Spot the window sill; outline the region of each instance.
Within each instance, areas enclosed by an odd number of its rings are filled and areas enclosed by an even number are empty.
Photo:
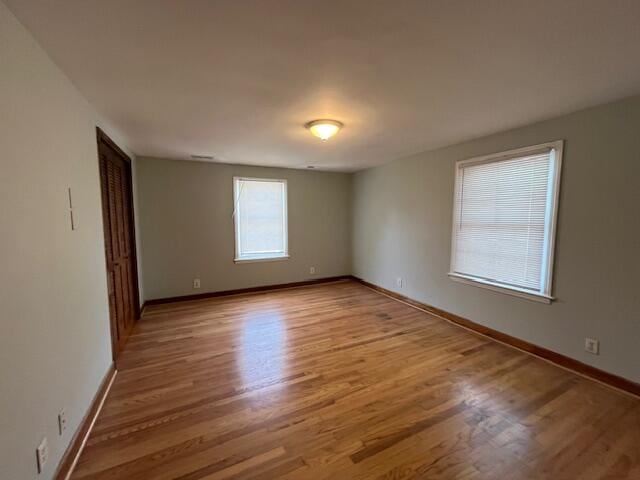
[[[480,280],[476,278],[456,273],[450,272],[448,275],[453,281],[478,287],[483,288],[502,293],[542,303],[549,304],[555,299],[550,296],[536,293],[515,287],[508,287],[488,281]]]
[[[289,259],[289,255],[280,255],[276,256],[254,257],[235,258],[234,261],[236,263],[247,263],[266,262],[281,261]]]

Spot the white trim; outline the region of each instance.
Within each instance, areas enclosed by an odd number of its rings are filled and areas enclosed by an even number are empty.
[[[454,280],[529,299],[549,303],[553,300],[552,291],[553,270],[561,172],[564,141],[558,140],[530,146],[456,161],[455,170],[452,231],[451,236],[450,269],[449,276]],[[544,246],[546,253],[544,257],[546,260],[542,266],[544,291],[539,293],[533,293],[521,288],[503,285],[498,283],[462,274],[455,271],[455,262],[457,227],[460,218],[458,209],[460,202],[462,178],[466,166],[496,162],[541,153],[552,151],[549,180],[552,190],[547,193],[551,196],[548,200],[545,223],[546,227]]]
[[[285,260],[289,258],[288,249],[288,187],[286,179],[258,178],[233,176],[234,209],[233,213],[235,238],[234,237],[235,246],[234,263],[245,263],[271,261]],[[284,190],[283,195],[283,241],[284,251],[276,254],[267,254],[263,257],[257,255],[245,256],[240,255],[239,248],[240,231],[237,213],[240,207],[238,185],[240,181],[270,182],[282,184]]]
[[[546,288],[545,293],[550,296],[552,293],[553,273],[555,249],[558,209],[560,191],[561,171],[563,155],[563,140],[553,142],[554,145],[552,149],[554,154],[552,157],[553,165],[553,187],[552,198],[550,198],[551,204],[548,205],[550,218],[548,237],[545,242],[548,249],[547,261],[544,266],[546,269]]]
[[[463,160],[458,160],[456,163],[456,169],[460,166],[488,163],[532,155],[549,151],[550,150],[558,150],[562,153],[563,140],[558,140],[556,141],[548,142],[531,146],[514,149],[502,152],[498,152]]]
[[[252,257],[238,258],[234,258],[234,263],[247,263],[268,262],[288,260],[290,256],[285,254],[285,255],[272,256],[258,257],[254,256]]]
[[[506,286],[493,282],[449,271],[448,276],[454,281],[465,284],[487,289],[498,292],[543,303],[550,304],[554,299],[553,297],[540,293],[529,291],[516,287]]]

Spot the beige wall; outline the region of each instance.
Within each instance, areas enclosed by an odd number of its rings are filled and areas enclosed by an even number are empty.
[[[354,274],[371,282],[509,334],[635,381],[640,381],[640,279],[640,96],[631,99],[431,152],[423,153],[379,167],[357,173],[354,179],[353,236]],[[558,139],[565,140],[553,294],[559,299],[550,306],[451,281],[446,275],[449,270],[455,161]],[[585,336],[601,340],[601,356],[593,356],[583,350]],[[404,286],[399,290],[395,285],[396,276],[404,278]]]
[[[111,363],[111,355],[95,126],[99,123],[107,132],[111,132],[4,5],[0,3],[0,221],[3,229],[0,238],[0,306],[0,479],[51,479],[62,455]],[[37,476],[35,450],[44,435],[49,439],[50,457],[42,475]],[[67,187],[72,187],[78,230],[70,230]],[[67,410],[68,428],[62,437],[58,436],[57,415],[62,408]]]
[[[312,171],[158,159],[139,157],[138,162],[138,183],[140,230],[144,255],[143,272],[146,300],[150,299],[284,283],[349,274],[351,269],[350,246],[350,230],[351,174]],[[288,222],[290,259],[282,261],[234,264],[233,176],[279,178],[288,180]],[[195,291],[191,285],[194,278],[201,278],[201,288]],[[309,275],[310,266],[316,266],[316,275]]]

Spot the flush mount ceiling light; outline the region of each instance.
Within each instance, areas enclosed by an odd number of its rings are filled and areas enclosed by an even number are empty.
[[[334,120],[323,119],[311,121],[304,125],[309,130],[311,134],[319,138],[323,141],[326,141],[330,138],[337,134],[340,129],[344,126],[341,122]]]

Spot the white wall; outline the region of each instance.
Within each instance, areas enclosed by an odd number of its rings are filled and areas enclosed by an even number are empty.
[[[640,381],[640,291],[640,96],[548,121],[415,156],[357,173],[354,178],[353,235],[354,274],[370,282],[602,369],[635,381]],[[455,282],[446,277],[449,270],[455,161],[558,139],[565,140],[554,280],[554,291],[557,301],[547,305]],[[601,340],[601,356],[593,356],[583,350],[585,336]],[[402,290],[395,286],[395,277],[405,278]]]
[[[0,266],[0,478],[9,480],[50,479],[111,363],[111,356],[99,179],[95,128],[97,123],[112,134],[70,82],[56,67],[4,5],[0,3],[0,222]],[[35,449],[44,435],[49,439],[50,457],[42,476],[36,473]],[[70,230],[67,187],[72,187],[78,230]],[[69,427],[62,438],[57,433],[57,413],[66,408]]]
[[[286,283],[350,274],[351,270],[351,174],[314,171],[147,158],[139,157],[138,162],[138,185],[140,224],[144,257],[143,274],[147,301],[151,299]],[[234,264],[233,176],[280,178],[288,180],[288,209],[289,259],[280,261]],[[201,278],[201,288],[195,291],[191,285],[194,278]],[[316,275],[310,275],[309,269],[316,266]]]

